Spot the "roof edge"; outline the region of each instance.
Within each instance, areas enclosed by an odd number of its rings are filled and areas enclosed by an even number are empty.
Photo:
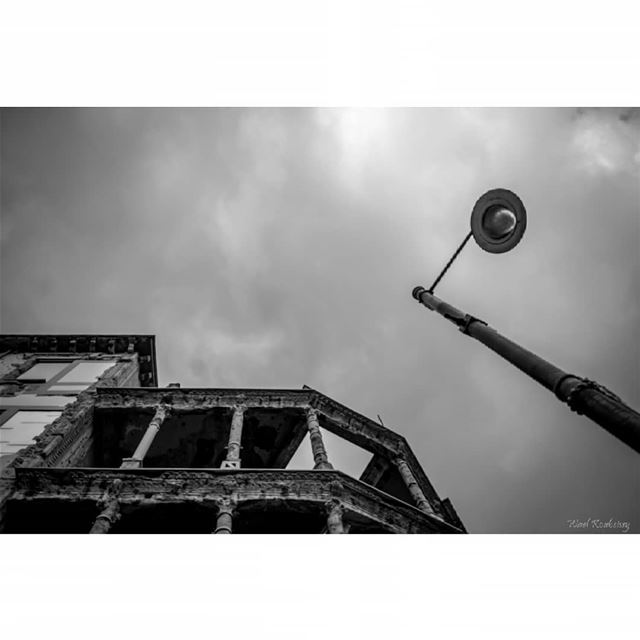
[[[30,333],[28,334],[0,334],[0,352],[7,350],[19,353],[39,353],[43,354],[66,353],[84,353],[99,352],[116,354],[137,353],[139,357],[139,378],[141,386],[146,387],[158,385],[155,340],[155,334],[120,334],[110,333],[102,334],[96,333],[86,334]]]

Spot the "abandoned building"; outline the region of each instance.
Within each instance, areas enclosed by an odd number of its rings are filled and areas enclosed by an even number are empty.
[[[5,335],[0,337],[0,530],[5,533],[460,533],[466,531],[450,501],[439,497],[404,438],[313,389],[250,389],[180,388],[179,383],[158,388],[154,335]],[[323,441],[331,433],[366,451],[370,459],[359,479],[333,466]],[[298,448],[308,446],[314,462],[307,469],[293,468],[291,462]]]

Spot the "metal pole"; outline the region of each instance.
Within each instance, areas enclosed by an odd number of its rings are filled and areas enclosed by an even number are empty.
[[[481,320],[463,312],[435,296],[420,285],[413,290],[413,297],[429,309],[435,311],[456,325],[464,333],[474,338],[498,354],[552,392],[562,401],[579,414],[584,414],[640,454],[640,414],[626,404],[611,391],[593,381],[569,374],[505,337]]]

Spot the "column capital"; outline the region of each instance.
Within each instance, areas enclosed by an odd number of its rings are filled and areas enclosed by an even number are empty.
[[[339,480],[333,480],[329,485],[329,489],[332,496],[331,500],[338,500],[344,493],[344,485]]]
[[[98,501],[98,506],[105,507],[112,503],[113,499],[117,500],[119,496],[122,485],[122,479],[116,478],[107,486],[101,497]]]
[[[234,413],[239,414],[243,414],[247,409],[247,405],[243,402],[236,402],[232,407]]]
[[[325,510],[328,514],[335,512],[343,513],[344,509],[343,505],[342,505],[341,501],[336,498],[332,498],[324,502],[324,506]]]
[[[327,513],[327,529],[330,534],[340,534],[344,533],[344,529],[343,518],[344,508],[341,502],[335,498],[326,501],[324,505]]]
[[[234,515],[236,511],[237,507],[237,501],[230,498],[222,498],[215,501],[218,511],[218,515],[223,514]]]
[[[152,420],[164,420],[170,413],[171,409],[167,404],[161,403],[156,407],[154,416]]]
[[[218,512],[216,518],[216,527],[214,533],[217,534],[231,534],[232,532],[233,517],[235,513],[237,504],[235,501],[229,498],[223,498],[216,501]]]

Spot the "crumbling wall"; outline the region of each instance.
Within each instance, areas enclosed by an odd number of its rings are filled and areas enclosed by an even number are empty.
[[[16,368],[23,364],[27,360],[29,359],[31,354],[17,353],[9,353],[0,358],[0,381],[5,377],[14,377]]]
[[[100,379],[98,386],[103,387],[133,387],[137,388],[140,387],[139,378],[139,362],[137,353],[132,354],[124,357],[120,357],[117,365],[109,369]]]

